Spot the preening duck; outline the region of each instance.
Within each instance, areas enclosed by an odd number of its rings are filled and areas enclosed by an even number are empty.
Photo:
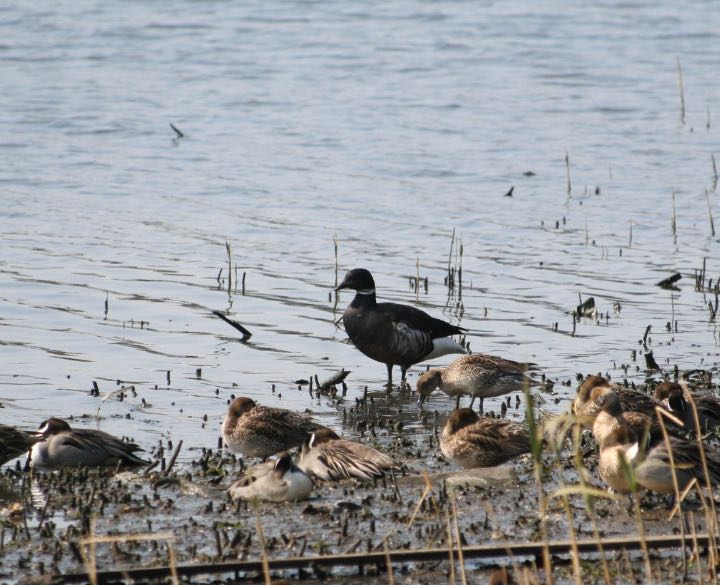
[[[720,427],[720,401],[714,394],[690,394],[686,388],[675,382],[663,382],[654,389],[654,398],[667,408],[684,423],[686,429],[693,430],[697,428],[696,420],[690,403],[694,401],[701,433],[712,431]]]
[[[240,479],[235,482],[227,489],[232,499],[254,499],[277,502],[305,500],[311,493],[313,486],[312,480],[300,469],[293,462],[289,454],[285,453],[273,461],[269,461],[258,464],[247,470]]]
[[[314,432],[307,441],[303,444],[299,466],[305,472],[324,480],[335,480],[351,478],[366,479],[382,478],[386,471],[396,468],[394,461],[389,457],[376,449],[358,442],[340,438],[332,429],[323,428]]]
[[[392,369],[394,365],[400,366],[403,381],[409,367],[417,363],[452,353],[466,353],[465,348],[449,336],[464,333],[465,329],[433,317],[423,311],[412,306],[376,301],[375,283],[370,271],[360,268],[349,271],[336,290],[351,289],[356,291],[356,295],[344,312],[343,323],[348,336],[355,347],[368,357],[386,365],[388,374],[388,383],[392,383]]]

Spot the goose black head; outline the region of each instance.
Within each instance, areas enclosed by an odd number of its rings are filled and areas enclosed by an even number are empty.
[[[357,291],[374,291],[375,287],[374,279],[368,270],[361,268],[357,268],[347,272],[343,280],[336,288],[336,290],[347,289],[351,289]]]

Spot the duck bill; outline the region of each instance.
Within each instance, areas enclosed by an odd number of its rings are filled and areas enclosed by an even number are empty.
[[[349,288],[346,282],[346,280],[344,280],[333,290],[337,291]]]

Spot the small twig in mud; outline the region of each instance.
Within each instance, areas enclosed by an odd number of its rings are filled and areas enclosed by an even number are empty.
[[[171,470],[177,458],[183,443],[182,438],[178,443],[168,464],[166,468],[163,473],[163,474],[167,476]]]
[[[512,185],[508,192],[505,193],[505,196],[508,197],[512,197],[514,189],[514,185],[513,187]]]
[[[176,134],[176,138],[182,138],[185,136],[183,132],[176,127],[171,121],[169,124],[172,129],[175,133]]]
[[[706,113],[707,113],[706,122],[706,130],[710,131],[709,130],[711,125],[711,117],[710,110],[709,106],[707,106]]]
[[[712,213],[709,195],[707,188],[705,190],[706,202],[707,200],[708,216],[710,225],[711,233],[711,237],[715,238],[715,228]]]
[[[713,170],[713,191],[717,189],[718,179],[718,173],[716,161],[714,154],[711,154],[711,158]]]
[[[683,76],[681,64],[678,57],[677,62],[678,80],[680,95],[680,100],[681,110],[680,117],[682,125],[685,125],[685,98],[684,91]]]
[[[212,311],[213,314],[221,319],[242,333],[244,335],[240,340],[244,342],[247,341],[252,337],[252,333],[244,327],[238,322],[228,318],[219,311]]]
[[[629,225],[629,242],[628,247],[632,247],[633,233],[633,225],[632,220],[630,220]]]
[[[104,320],[108,320],[107,319],[109,308],[109,295],[107,291],[106,292],[106,297],[104,305]]]

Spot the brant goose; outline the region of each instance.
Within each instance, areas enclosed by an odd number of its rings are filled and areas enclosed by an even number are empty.
[[[413,364],[451,353],[468,353],[461,345],[449,337],[466,331],[466,329],[432,317],[421,310],[411,306],[392,303],[377,303],[376,299],[374,279],[368,270],[360,268],[349,271],[336,290],[351,289],[356,291],[356,295],[344,312],[343,321],[348,336],[357,349],[367,356],[386,365],[388,374],[388,384],[392,383],[392,369],[395,364],[401,367],[401,379],[405,380],[406,372]]]
[[[302,470],[295,466],[289,454],[285,453],[277,459],[258,464],[247,470],[240,479],[233,483],[227,490],[232,499],[254,499],[275,502],[297,501],[306,499],[312,491],[313,486],[312,481]]]
[[[4,425],[0,425],[0,465],[1,465],[29,451],[34,443],[38,441],[41,437],[35,435],[31,435],[26,432],[12,426]]]
[[[312,421],[309,417],[284,409],[257,405],[252,399],[244,397],[234,398],[229,406],[222,428],[225,444],[233,451],[238,452],[244,456],[264,458],[282,451],[301,446],[310,434],[323,426]]]
[[[479,417],[475,411],[469,408],[463,408],[452,411],[443,429],[440,439],[440,449],[446,459],[464,468],[488,467],[498,465],[519,455],[530,452],[529,430],[525,425],[504,419],[497,419],[486,417]]]
[[[471,396],[470,409],[476,398],[480,397],[480,412],[483,413],[483,401],[485,397],[494,397],[522,389],[524,383],[533,383],[532,379],[527,374],[528,370],[533,368],[535,364],[521,363],[490,355],[478,353],[462,356],[444,368],[430,369],[419,376],[416,386],[419,396],[418,401],[421,405],[437,387],[450,396],[456,396],[455,409],[459,408],[460,397],[467,394]]]
[[[335,480],[352,478],[367,479],[382,478],[386,470],[397,469],[393,460],[376,449],[358,442],[340,438],[335,432],[329,429],[321,429],[314,432],[308,440],[303,444],[299,466],[303,471],[324,480]]]
[[[49,468],[84,466],[88,467],[125,465],[132,466],[149,464],[149,462],[139,457],[134,453],[144,450],[134,443],[124,441],[103,431],[92,429],[74,429],[64,420],[53,417],[43,422],[38,431],[41,440],[31,448],[31,463],[32,467]]]
[[[720,400],[712,394],[691,394],[676,382],[664,382],[655,387],[654,394],[655,399],[667,408],[684,423],[686,429],[696,429],[696,422],[692,407],[689,403],[692,399],[695,404],[698,419],[702,433],[712,431],[720,427]]]

